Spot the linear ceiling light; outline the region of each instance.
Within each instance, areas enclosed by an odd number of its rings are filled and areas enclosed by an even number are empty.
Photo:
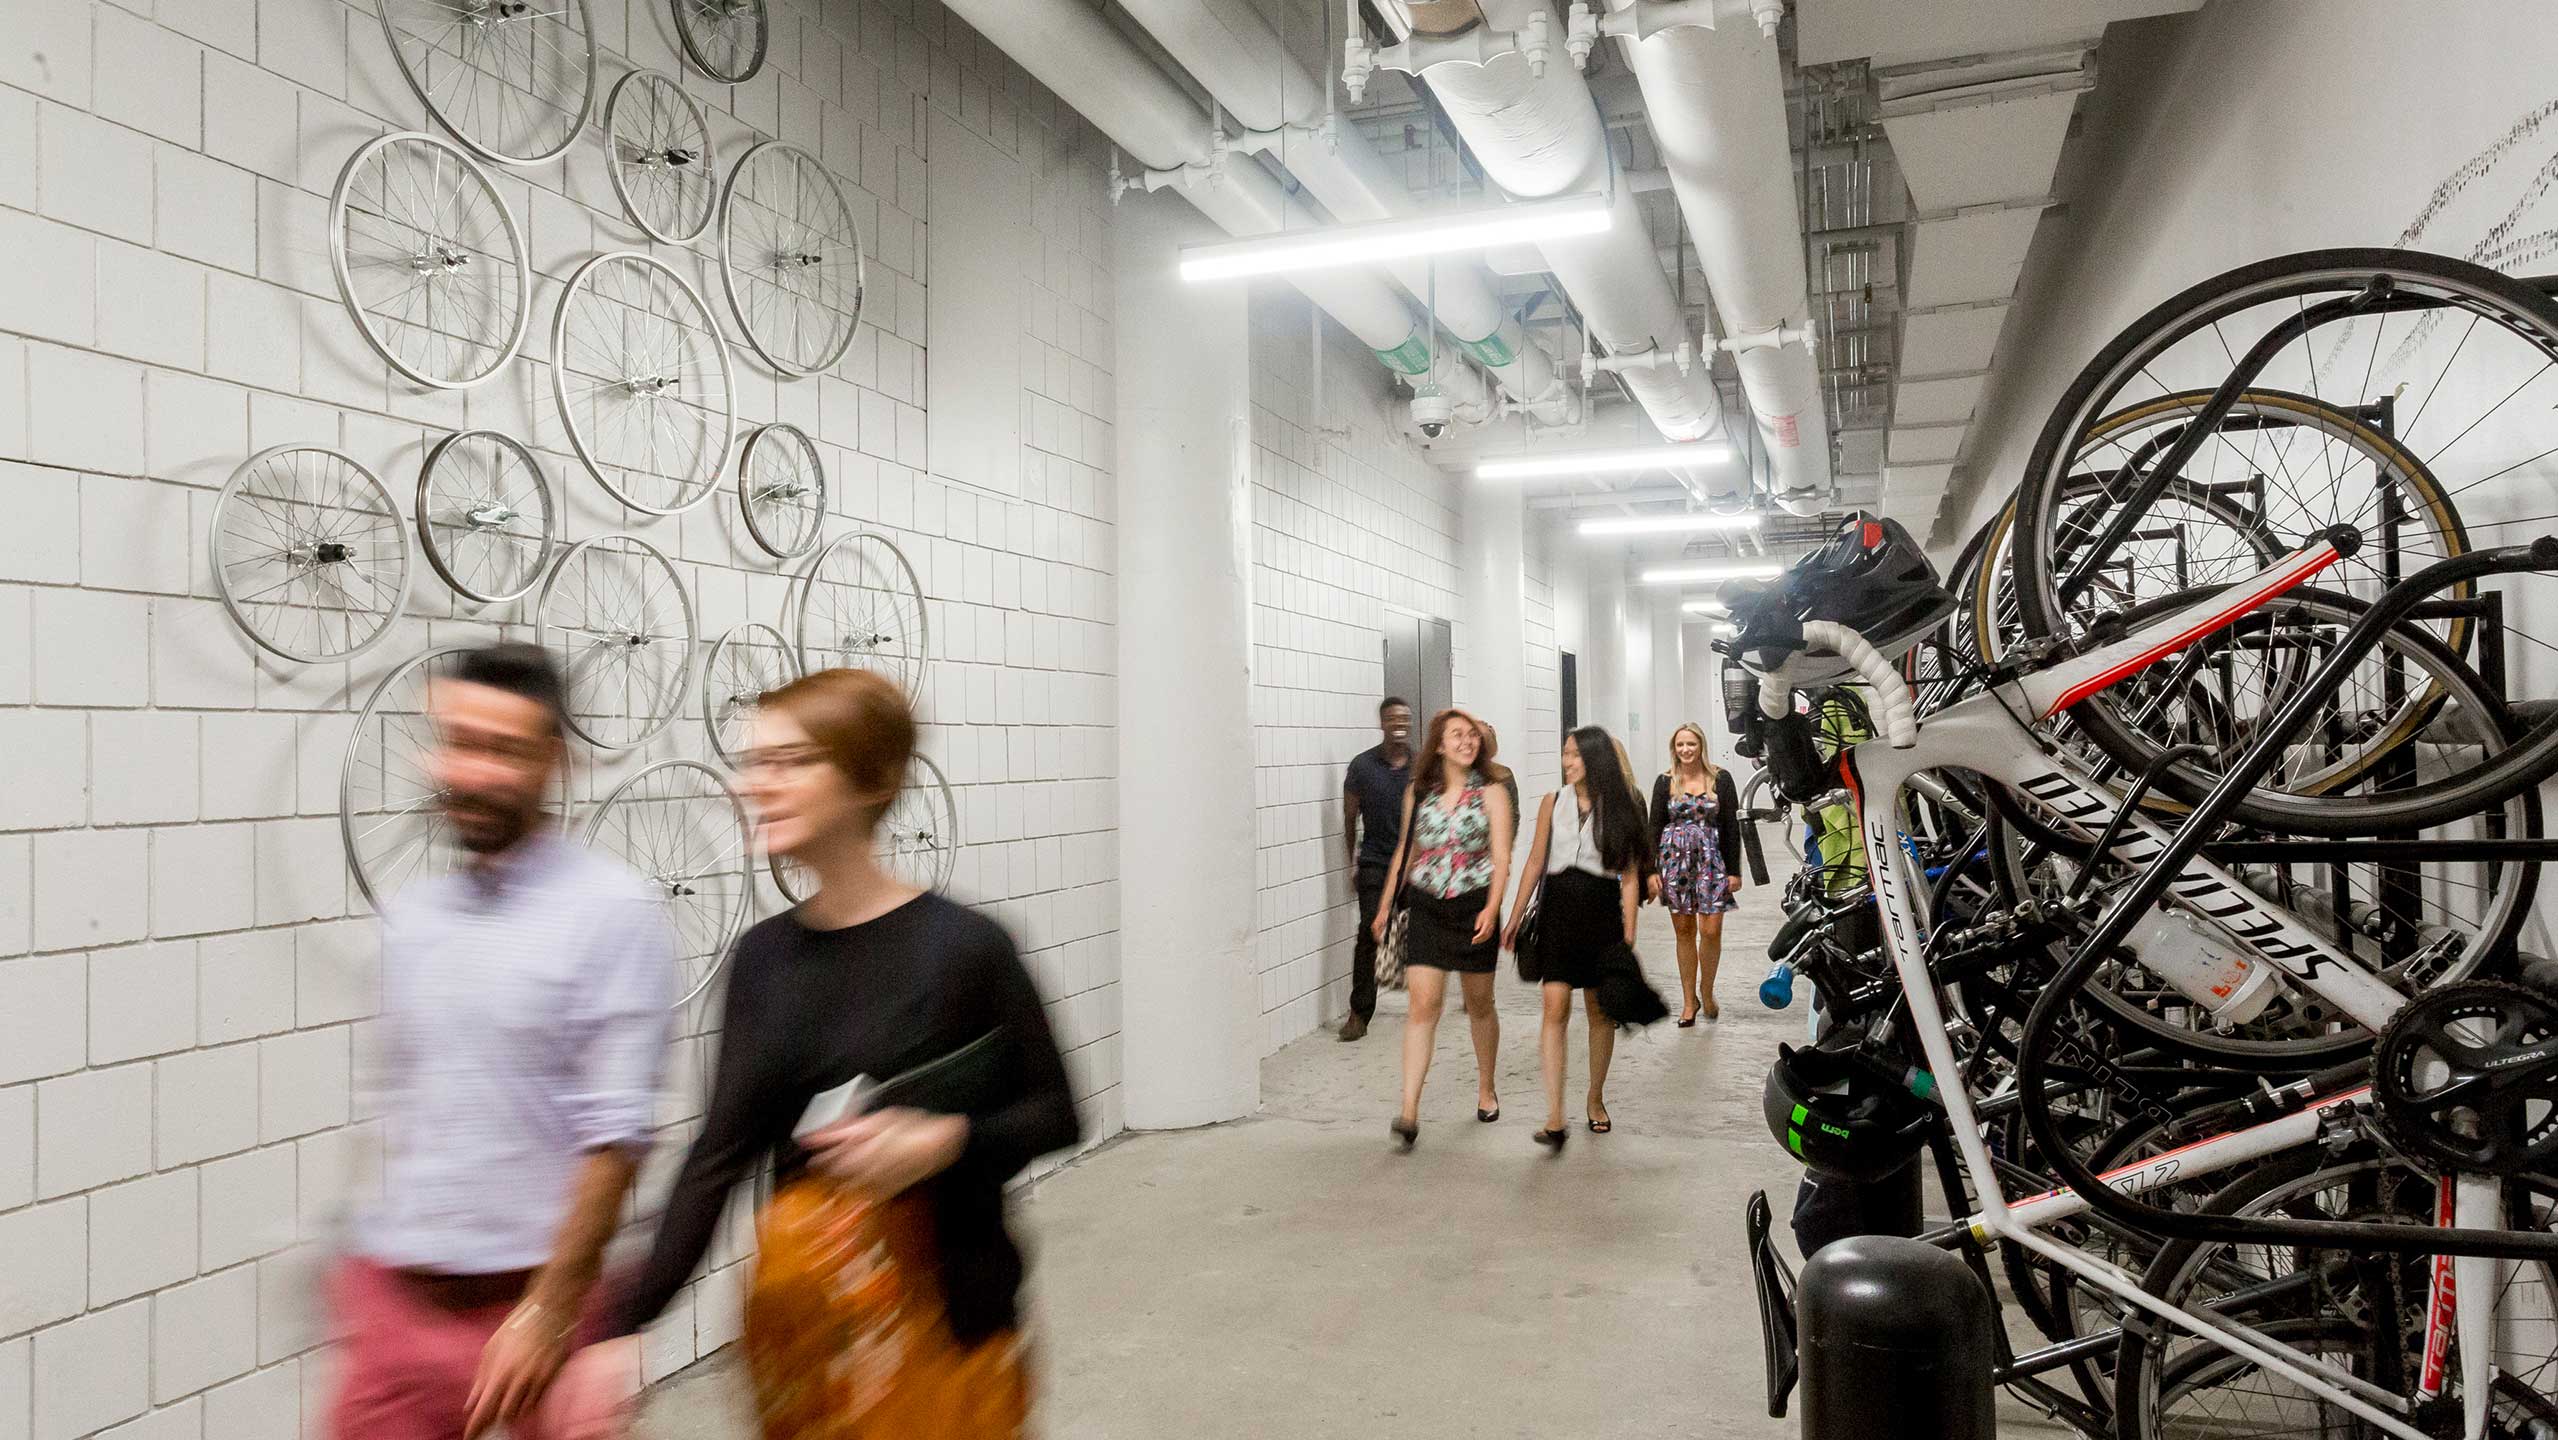
[[[1763,518],[1760,513],[1752,512],[1724,515],[1696,512],[1679,514],[1611,517],[1583,520],[1578,527],[1578,533],[1586,537],[1667,534],[1719,533],[1759,529]]]
[[[1183,247],[1179,266],[1182,280],[1195,282],[1318,269],[1469,250],[1601,232],[1611,226],[1615,210],[1606,195],[1580,195],[1411,219],[1290,232]]]
[[[1691,566],[1649,569],[1640,574],[1640,584],[1696,584],[1748,578],[1772,578],[1783,573],[1787,567],[1784,561],[1735,561]]]
[[[1507,457],[1480,461],[1475,468],[1475,477],[1488,480],[1519,479],[1623,472],[1724,463],[1733,456],[1729,446],[1720,442],[1693,442],[1676,445],[1658,445],[1621,449]]]
[[[1727,617],[1730,612],[1720,601],[1700,599],[1685,602],[1682,607],[1685,613],[1719,619]]]

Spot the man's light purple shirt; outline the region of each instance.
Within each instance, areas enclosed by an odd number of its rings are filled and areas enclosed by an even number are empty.
[[[594,1149],[649,1141],[675,986],[674,943],[662,906],[645,882],[614,862],[545,834],[527,839],[488,865],[419,881],[395,897],[383,911],[381,1058],[386,1147],[381,1198],[358,1223],[358,1248],[379,1263],[459,1274],[534,1268],[548,1260],[579,1166]]]

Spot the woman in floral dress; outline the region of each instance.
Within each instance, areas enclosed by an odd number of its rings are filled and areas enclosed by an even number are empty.
[[[1672,916],[1684,1004],[1678,1025],[1691,1028],[1700,1016],[1711,1022],[1720,1018],[1712,992],[1720,958],[1724,913],[1735,908],[1743,880],[1737,869],[1739,810],[1737,791],[1728,772],[1710,762],[1702,729],[1684,723],[1671,736],[1672,766],[1655,781],[1649,819],[1660,872],[1649,882],[1654,897],[1662,900]]]
[[[1515,818],[1511,800],[1498,779],[1490,734],[1469,715],[1450,708],[1434,717],[1412,766],[1401,835],[1376,913],[1374,932],[1382,942],[1399,895],[1408,912],[1404,968],[1409,997],[1400,1110],[1390,1129],[1407,1151],[1417,1140],[1418,1102],[1432,1057],[1449,972],[1459,974],[1478,1064],[1477,1120],[1489,1122],[1500,1118],[1495,1076],[1499,1033],[1493,998],[1500,908],[1508,877]]]

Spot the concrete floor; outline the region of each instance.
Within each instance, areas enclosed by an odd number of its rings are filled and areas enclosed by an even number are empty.
[[[1467,1028],[1453,1007],[1442,1028],[1416,1152],[1396,1154],[1385,1129],[1396,1100],[1402,996],[1390,995],[1369,1039],[1345,1045],[1323,1032],[1292,1044],[1265,1062],[1260,1115],[1208,1130],[1131,1136],[1044,1180],[1019,1200],[1018,1224],[1035,1250],[1043,1434],[1055,1440],[1133,1440],[1192,1435],[1462,1437],[1778,1437],[1796,1424],[1765,1416],[1755,1306],[1742,1246],[1742,1203],[1763,1187],[1784,1211],[1798,1173],[1760,1121],[1761,1077],[1777,1042],[1800,1033],[1804,1011],[1767,1012],[1754,999],[1775,917],[1772,891],[1757,890],[1727,925],[1722,1024],[1620,1037],[1607,1097],[1617,1129],[1603,1136],[1582,1129],[1586,1030],[1575,1023],[1566,1098],[1575,1134],[1559,1159],[1530,1144],[1541,1114],[1533,991],[1502,976],[1501,1121],[1477,1124]],[[666,1383],[650,1396],[640,1432],[651,1440],[728,1440],[754,1433],[733,1361],[719,1355]],[[1667,918],[1647,908],[1643,949],[1664,995],[1676,998]]]

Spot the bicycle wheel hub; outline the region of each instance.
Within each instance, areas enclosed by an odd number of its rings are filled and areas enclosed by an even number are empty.
[[[464,513],[467,521],[473,528],[494,528],[520,517],[520,512],[502,502],[488,501],[472,507]]]

